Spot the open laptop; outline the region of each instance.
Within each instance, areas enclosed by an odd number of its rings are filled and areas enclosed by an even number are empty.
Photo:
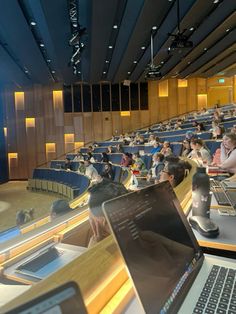
[[[80,290],[78,286],[75,282],[69,282],[52,290],[47,293],[40,296],[16,308],[4,313],[7,314],[52,314],[66,314],[70,313],[87,314],[87,312]]]
[[[104,203],[103,208],[106,217],[117,242],[131,278],[136,292],[145,313],[178,313],[184,314],[197,313],[230,313],[229,310],[236,311],[236,296],[236,292],[230,295],[235,297],[226,305],[226,298],[230,294],[223,287],[225,273],[228,281],[235,283],[236,263],[232,260],[211,256],[204,256],[199,246],[169,182],[163,182],[157,185],[153,185],[135,192],[127,194]],[[228,271],[213,264],[234,269]],[[210,289],[214,282],[218,284],[216,288]],[[207,276],[211,273],[210,279],[206,282]],[[220,311],[214,310],[218,306]]]

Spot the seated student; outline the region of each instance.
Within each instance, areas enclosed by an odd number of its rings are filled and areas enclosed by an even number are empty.
[[[236,134],[234,133],[227,133],[223,136],[223,140],[221,144],[221,155],[220,160],[221,162],[220,167],[226,170],[231,174],[235,174],[236,172]]]
[[[103,179],[102,181],[89,188],[89,193],[90,195],[88,204],[89,210],[89,220],[93,235],[90,240],[88,247],[90,247],[94,245],[105,238],[110,234],[110,230],[103,213],[102,208],[102,203],[106,201],[129,192],[126,189],[123,184],[111,181],[107,179]]]
[[[116,153],[123,153],[124,151],[122,144],[117,144],[116,147]]]
[[[128,153],[123,153],[122,156],[121,164],[120,165],[124,167],[128,167],[132,165],[133,161],[132,158],[132,154]]]
[[[232,127],[230,133],[235,133],[236,135],[236,125],[232,125],[234,126]]]
[[[159,181],[160,177],[160,174],[164,167],[165,166],[164,161],[164,155],[160,153],[157,153],[153,155],[152,160],[153,161],[152,166],[147,175],[147,181]]]
[[[212,133],[212,139],[217,139],[222,138],[222,130],[220,126],[218,121],[214,120],[212,122],[212,129],[210,130]]]
[[[103,151],[102,156],[101,162],[107,162],[105,163],[109,162],[109,158],[106,152],[104,152]]]
[[[190,143],[192,150],[190,153],[187,157],[191,159],[194,159],[202,165],[205,164],[210,164],[212,160],[211,156],[209,152],[205,147],[204,149],[204,142],[200,139],[192,139]]]
[[[190,141],[186,140],[185,141],[184,139],[183,144],[181,155],[183,157],[187,157],[190,153],[192,150],[190,145]]]
[[[79,150],[73,160],[74,161],[84,161],[84,157],[82,153],[81,153]]]
[[[52,220],[73,210],[69,205],[69,204],[68,200],[60,199],[58,199],[53,202],[50,209],[50,214],[51,220]]]
[[[109,162],[108,161],[105,165],[104,170],[101,174],[102,179],[103,178],[106,178],[112,180],[114,179],[114,172],[112,168],[112,164]]]
[[[96,161],[92,153],[90,152],[88,152],[87,155],[88,156],[88,160],[92,163],[96,162]]]
[[[72,166],[70,158],[67,157],[65,161],[64,167],[63,165],[62,168],[66,170],[71,170]]]
[[[204,124],[202,123],[198,123],[196,127],[196,133],[200,133],[206,130]]]
[[[108,151],[106,152],[110,154],[115,152],[112,146],[108,146],[107,150]]]
[[[140,156],[139,153],[134,153],[132,157],[134,162],[133,163],[131,167],[131,169],[135,171],[140,171],[138,172],[142,175],[145,175],[147,172],[146,166],[143,160]]]
[[[80,162],[77,172],[84,175],[86,170],[86,169],[84,161],[80,161]]]
[[[153,148],[150,152],[151,156],[152,155],[161,151],[162,147],[159,141],[156,141],[153,146]]]
[[[161,172],[160,178],[160,182],[162,182],[168,180],[172,186],[172,187],[176,187],[178,185],[182,182],[186,175],[186,169],[191,169],[191,165],[189,165],[189,163],[184,162],[180,160],[179,162],[170,162],[166,163],[164,168]]]
[[[156,135],[152,134],[149,136],[148,143],[147,141],[146,145],[151,146],[153,146],[154,145],[156,141],[155,136]]]
[[[90,161],[91,160],[85,160],[84,163],[86,169],[85,170],[85,174],[88,178],[89,177],[90,180],[95,181],[97,180],[98,174],[97,170],[95,168]]]
[[[165,157],[172,154],[172,151],[170,147],[170,142],[168,141],[164,141],[163,146],[160,152],[165,156]]]

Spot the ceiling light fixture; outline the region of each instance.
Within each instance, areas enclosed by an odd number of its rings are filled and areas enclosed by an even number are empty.
[[[36,26],[37,25],[35,21],[31,21],[30,24],[32,26]]]
[[[193,31],[194,29],[194,27],[189,28],[190,31]]]
[[[132,73],[129,71],[126,73],[129,75]]]
[[[103,74],[106,74],[106,71],[103,71]]]
[[[226,29],[226,32],[229,32],[230,30],[230,28]]]
[[[214,0],[213,3],[216,4],[220,1],[218,0]]]
[[[147,47],[143,46],[141,48],[142,50],[146,50],[144,49]]]
[[[55,70],[52,70],[51,73],[55,74]]]
[[[46,46],[42,43],[38,44],[41,46],[39,47],[43,47]]]
[[[136,59],[135,61],[133,61],[134,64],[138,64],[137,63]]]
[[[107,60],[104,62],[108,64],[109,62],[109,60]]]
[[[110,46],[107,47],[110,49],[112,49],[114,47],[110,45]]]
[[[118,27],[119,26],[115,24],[114,26],[113,24],[113,29],[117,29]]]
[[[153,26],[152,29],[153,30],[157,30],[157,26]]]
[[[51,59],[49,59],[45,60],[49,63],[51,62]]]
[[[164,61],[161,61],[161,64],[164,64]]]
[[[204,50],[205,51],[208,49],[205,47]]]

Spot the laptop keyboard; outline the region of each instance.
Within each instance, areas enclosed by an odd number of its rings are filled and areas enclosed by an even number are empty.
[[[236,284],[235,280],[236,274],[236,270],[218,266],[214,264],[210,273],[205,283],[205,285],[197,302],[194,309],[193,313],[204,314],[236,314]]]
[[[53,247],[51,247],[38,256],[37,256],[31,260],[21,265],[16,269],[19,270],[24,270],[29,271],[34,273],[56,259],[57,258],[62,254],[62,252]]]
[[[214,190],[213,193],[215,197],[218,204],[220,205],[229,206],[231,205],[224,191],[218,191]]]
[[[210,189],[213,190],[216,188],[221,188],[221,185],[219,181],[212,179],[210,179]]]
[[[228,198],[231,203],[231,204],[236,210],[236,191],[234,190],[226,190],[226,192],[225,192]]]

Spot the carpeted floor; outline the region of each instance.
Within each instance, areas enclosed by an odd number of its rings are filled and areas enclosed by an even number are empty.
[[[7,183],[0,184],[0,232],[16,225],[16,212],[21,209],[27,209],[34,208],[34,218],[37,219],[42,217],[49,213],[50,206],[54,200],[60,198],[60,197],[54,194],[43,193],[37,192],[31,192],[26,189],[27,183],[26,181],[11,181]]]

